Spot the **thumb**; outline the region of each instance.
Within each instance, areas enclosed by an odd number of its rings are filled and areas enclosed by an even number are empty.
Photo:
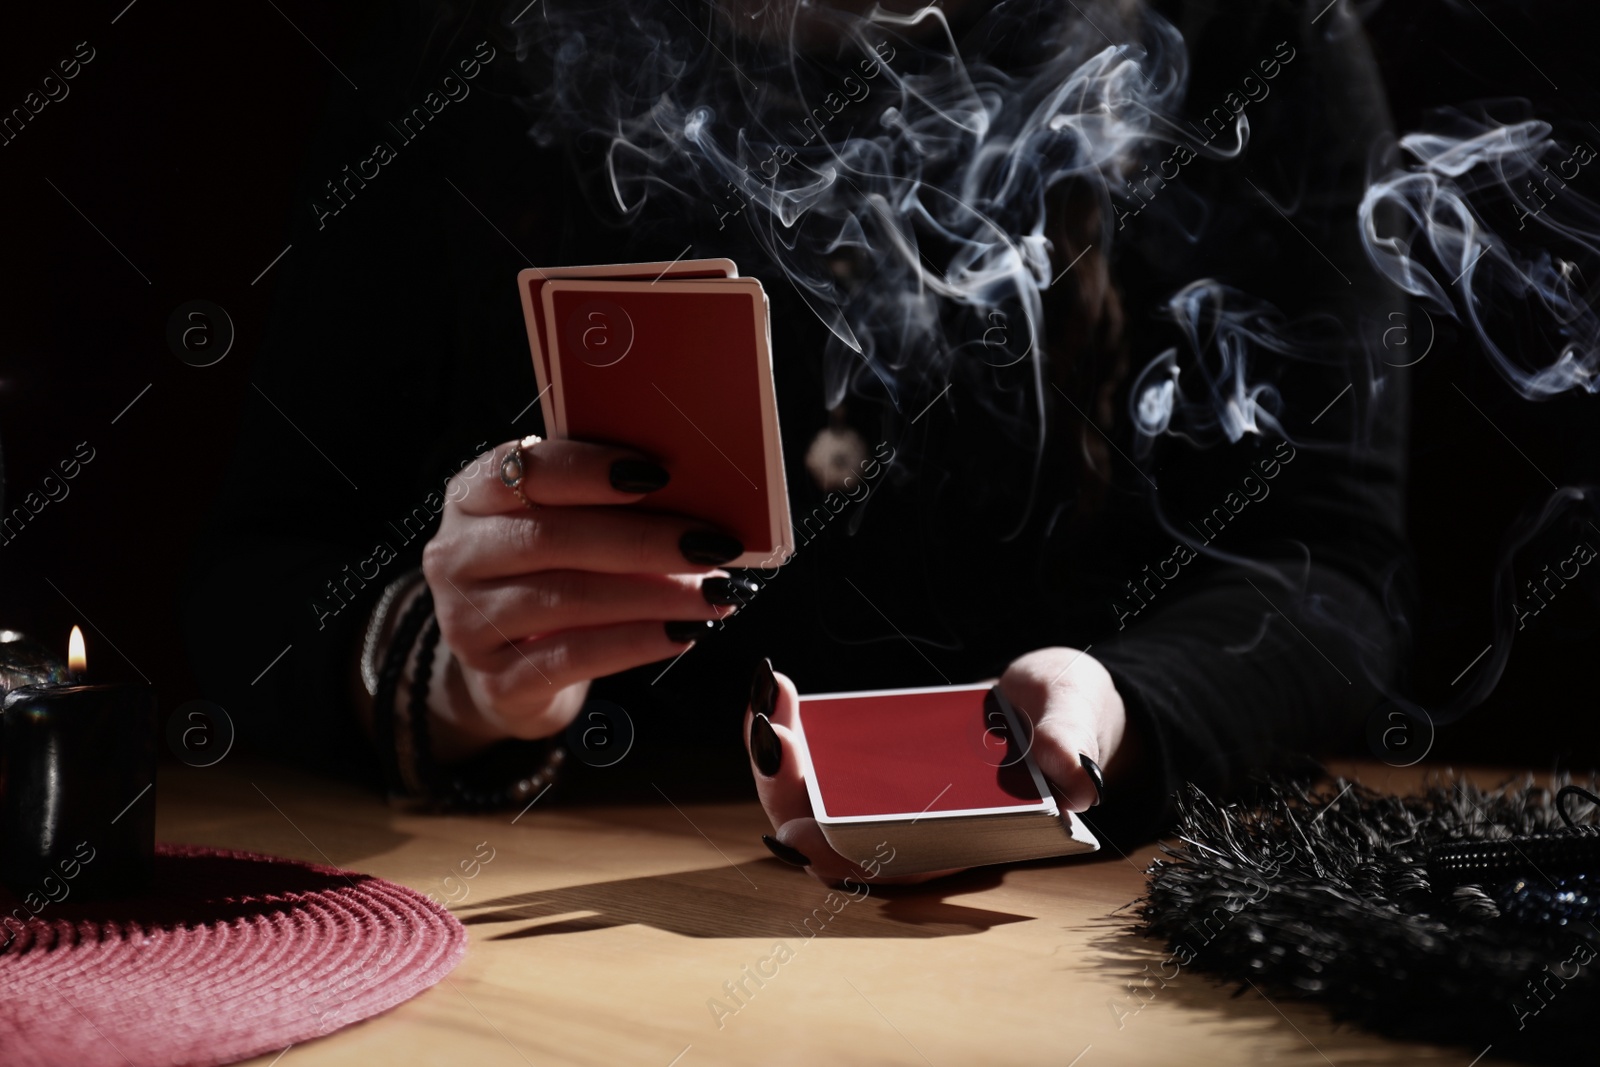
[[[1031,752],[1041,772],[1060,792],[1069,811],[1081,812],[1101,802],[1104,786],[1100,768],[1110,759],[1118,739],[1107,697],[1115,698],[1115,691],[1100,664],[1074,649],[1050,649],[1028,654],[1013,663],[1000,680],[999,689],[1031,727]]]

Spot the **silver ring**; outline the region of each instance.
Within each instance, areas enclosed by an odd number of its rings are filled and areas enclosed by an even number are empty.
[[[499,477],[503,484],[514,492],[525,507],[535,511],[539,506],[527,498],[522,488],[526,472],[526,466],[522,450],[538,444],[543,440],[537,435],[529,434],[510,447],[502,458],[499,469]]]

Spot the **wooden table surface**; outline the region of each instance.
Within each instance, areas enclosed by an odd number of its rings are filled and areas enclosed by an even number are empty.
[[[828,910],[826,886],[768,856],[757,837],[769,826],[755,803],[575,807],[538,802],[522,816],[431,817],[397,812],[354,787],[264,767],[227,763],[209,769],[164,768],[158,799],[159,840],[255,850],[355,869],[449,898],[472,938],[465,960],[445,981],[393,1011],[254,1064],[504,1065],[903,1064],[907,1065],[1012,1064],[1106,1067],[1119,1064],[1469,1064],[1475,1051],[1398,1043],[1332,1024],[1320,1008],[1234,992],[1197,973],[1181,972],[1138,1011],[1127,985],[1167,956],[1162,944],[1130,934],[1123,909],[1141,893],[1154,845],[1135,852],[974,872],[916,890],[876,890]],[[1376,788],[1406,790],[1420,775],[1374,763],[1338,767]],[[473,879],[446,882],[462,861],[491,855]],[[749,989],[733,1001],[724,982]]]

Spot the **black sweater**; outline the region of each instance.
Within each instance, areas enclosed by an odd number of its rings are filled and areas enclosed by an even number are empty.
[[[623,707],[637,735],[627,757],[604,770],[576,766],[568,795],[661,787],[668,793],[751,790],[737,729],[753,662],[766,654],[806,692],[967,682],[996,675],[1018,654],[1054,644],[1088,648],[1111,671],[1161,782],[1143,795],[1109,797],[1096,824],[1119,840],[1160,828],[1170,793],[1186,780],[1225,790],[1251,771],[1358,737],[1402,659],[1406,551],[1401,526],[1404,381],[1374,378],[1364,351],[1400,305],[1365,266],[1355,219],[1369,153],[1388,134],[1381,92],[1363,43],[1342,15],[1271,4],[1222,14],[1194,5],[1167,5],[1192,50],[1186,112],[1196,127],[1265,61],[1292,51],[1261,100],[1249,102],[1250,146],[1236,161],[1199,158],[1112,237],[1111,273],[1121,291],[1133,371],[1117,382],[1104,426],[1084,429],[1097,383],[1045,387],[1048,452],[1036,476],[1029,447],[997,429],[978,389],[951,389],[914,422],[854,398],[842,414],[876,452],[896,457],[862,500],[825,495],[802,463],[814,435],[828,424],[817,363],[824,328],[783,284],[771,282],[774,359],[798,552],[741,612],[664,674],[664,663],[598,682],[593,693]],[[763,273],[748,251],[719,241],[714,210],[685,226],[619,227],[588,206],[588,172],[563,151],[536,149],[513,102],[515,58],[484,33],[388,20],[359,68],[360,94],[339,93],[308,162],[291,251],[275,269],[276,315],[259,354],[233,466],[191,574],[188,625],[197,669],[251,744],[370,780],[376,767],[345,700],[365,615],[384,584],[418,562],[450,474],[484,448],[542,428],[514,278],[521,266],[674,258],[692,239],[694,256],[740,255],[745,273]],[[1202,276],[1277,306],[1316,359],[1271,356],[1290,444],[1269,433],[1201,447],[1169,435],[1141,454],[1130,419],[1133,375],[1162,349],[1177,346],[1183,392],[1193,398],[1206,372],[1162,308],[1172,294]],[[465,60],[479,65],[427,123],[395,128]],[[1078,456],[1080,438],[1109,441],[1110,485],[1091,485]],[[250,681],[286,645],[289,653],[255,684]]]

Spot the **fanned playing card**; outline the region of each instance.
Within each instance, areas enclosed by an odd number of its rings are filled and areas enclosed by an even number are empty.
[[[663,278],[694,279],[730,278],[738,275],[737,267],[731,259],[711,259],[524,269],[518,275],[518,284],[539,391],[538,395],[546,436],[564,437],[563,429],[557,424],[550,396],[552,378],[549,366],[549,357],[544,342],[544,311],[540,293],[545,282],[554,279],[605,279],[637,281],[655,281]]]
[[[791,554],[793,546],[773,384],[766,297],[758,281],[744,278],[684,279],[669,275],[650,281],[547,278],[540,286],[545,351],[549,353],[549,394],[557,435],[574,439],[627,446],[645,453],[668,470],[671,483],[636,506],[692,516],[738,538],[746,551],[728,566],[775,567]]]

